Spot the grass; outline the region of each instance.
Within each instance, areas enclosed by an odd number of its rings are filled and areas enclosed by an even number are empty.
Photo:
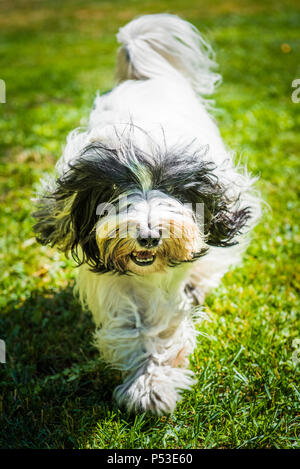
[[[0,78],[5,80],[7,88],[7,104],[0,104],[1,209],[0,298],[0,337],[6,341],[8,363],[0,365],[0,446],[4,448],[299,448],[299,367],[292,362],[293,340],[299,337],[299,277],[297,244],[299,240],[299,192],[300,104],[291,102],[292,81],[300,76],[299,6],[296,1],[223,1],[149,0],[142,2],[132,0],[104,1],[19,1],[0,3]],[[33,237],[32,218],[34,188],[43,174],[50,171],[59,156],[68,131],[86,121],[97,88],[104,92],[113,85],[113,69],[117,45],[114,34],[120,26],[138,14],[168,11],[182,15],[205,32],[214,45],[224,82],[216,96],[217,116],[224,139],[248,164],[249,169],[260,176],[258,187],[268,205],[242,266],[226,275],[221,286],[207,298],[205,307],[211,318],[201,329],[204,334],[191,361],[199,382],[191,393],[185,394],[174,415],[158,418],[142,415],[131,417],[117,409],[111,399],[112,391],[119,378],[101,363],[91,341],[93,326],[90,316],[83,313],[72,295],[74,272],[71,262],[49,248],[38,246]]]

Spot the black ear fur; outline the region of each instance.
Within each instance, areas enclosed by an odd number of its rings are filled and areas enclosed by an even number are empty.
[[[55,188],[39,200],[37,211],[32,215],[38,220],[34,227],[38,241],[44,244],[55,245],[68,255],[69,251],[77,264],[88,263],[96,271],[100,272],[105,271],[96,242],[95,226],[98,220],[97,210],[98,204],[110,202],[122,193],[134,188],[142,188],[137,173],[137,163],[131,155],[130,151],[121,159],[117,149],[108,147],[100,142],[94,142],[84,148],[81,155],[70,164],[68,171],[56,180]],[[128,145],[129,151],[132,147]]]
[[[105,197],[102,193],[107,193],[108,187],[95,187],[83,190],[74,187],[74,192],[68,190],[68,184],[73,183],[72,179],[76,177],[77,171],[70,170],[67,177],[58,180],[56,190],[40,199],[38,209],[33,215],[38,220],[34,226],[34,230],[37,236],[37,240],[43,244],[55,245],[67,255],[70,253],[79,266],[85,261],[93,267],[101,265],[101,261],[96,243],[95,232],[95,227],[97,220],[97,207]]]
[[[38,241],[43,244],[55,245],[67,255],[70,251],[72,256],[79,265],[86,262],[91,266],[99,268],[101,261],[96,243],[95,232],[95,226],[97,222],[97,206],[103,202],[108,202],[116,195],[118,190],[115,186],[112,173],[117,171],[116,165],[107,163],[109,158],[111,163],[113,150],[109,150],[99,144],[86,147],[82,155],[71,164],[68,171],[61,177],[56,180],[55,189],[45,195],[39,200],[37,210],[33,215],[37,220],[34,229]]]
[[[155,184],[157,188],[169,193],[175,197],[180,198],[183,203],[188,202],[193,204],[204,203],[204,234],[208,245],[220,247],[227,247],[238,243],[236,236],[241,233],[242,228],[246,226],[247,221],[250,217],[250,207],[246,207],[240,208],[239,202],[240,194],[233,199],[227,195],[227,188],[221,183],[216,174],[216,166],[205,158],[207,147],[203,147],[200,151],[191,156],[189,147],[181,149],[180,154],[177,149],[168,152],[155,168]]]
[[[57,245],[59,249],[67,253],[71,248],[73,240],[73,235],[71,227],[71,222],[70,211],[65,207],[68,199],[67,197],[61,197],[60,189],[58,187],[53,193],[49,192],[38,200],[37,209],[33,214],[37,221],[33,228],[36,235],[37,241],[44,245],[48,244],[51,246]]]
[[[226,193],[220,186],[218,191],[211,193],[210,197],[204,203],[204,233],[207,238],[207,244],[211,246],[222,247],[226,247],[234,245],[238,243],[236,238],[238,234],[241,234],[243,228],[245,227],[250,216],[250,207],[239,208],[239,196],[234,200],[229,199],[226,195]],[[201,194],[200,196],[201,200],[203,197]]]

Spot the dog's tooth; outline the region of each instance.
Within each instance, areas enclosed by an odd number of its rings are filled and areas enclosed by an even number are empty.
[[[153,261],[153,257],[145,259],[139,259],[140,262],[147,263]]]
[[[134,251],[133,250],[132,255],[141,265],[142,263],[147,264],[152,263],[154,260],[155,256],[153,252],[149,250],[149,253],[153,254],[149,257],[143,258],[145,257],[139,257],[139,251]]]

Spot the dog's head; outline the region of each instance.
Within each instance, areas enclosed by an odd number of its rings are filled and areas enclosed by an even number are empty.
[[[163,155],[158,148],[149,155],[135,148],[129,139],[117,148],[112,148],[99,142],[95,142],[84,148],[80,156],[71,163],[68,170],[56,181],[55,188],[40,199],[38,208],[34,215],[38,220],[34,228],[38,239],[43,244],[56,245],[66,253],[70,252],[78,264],[87,263],[94,271],[145,274],[165,271],[168,266],[175,266],[184,262],[191,262],[205,254],[209,246],[228,246],[236,243],[235,238],[249,218],[249,208],[239,208],[238,197],[233,200],[228,196],[225,188],[217,178],[214,165],[205,158],[205,148],[191,155],[188,148],[165,151]]]

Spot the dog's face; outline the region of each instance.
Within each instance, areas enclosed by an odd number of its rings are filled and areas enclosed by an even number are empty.
[[[238,197],[234,200],[228,198],[225,189],[216,177],[214,165],[205,159],[205,148],[196,154],[189,154],[189,148],[178,149],[161,154],[158,149],[150,155],[136,149],[130,140],[125,140],[119,148],[110,148],[99,142],[95,142],[86,147],[64,175],[56,181],[55,188],[40,200],[38,209],[34,215],[38,220],[35,226],[38,240],[44,244],[56,245],[66,253],[71,252],[73,257],[79,264],[88,263],[95,272],[101,273],[110,271],[143,275],[158,272],[164,272],[168,266],[175,266],[184,262],[191,262],[205,253],[210,245],[223,247],[234,244],[234,238],[245,224],[249,216],[248,208],[238,209]],[[199,220],[199,206],[201,215]]]
[[[99,252],[105,266],[120,272],[129,272],[143,275],[155,272],[164,272],[168,266],[194,260],[194,258],[204,251],[206,247],[203,236],[193,210],[178,200],[160,191],[154,190],[143,191],[139,190],[121,195],[114,203],[104,204],[101,208],[104,213],[97,223],[96,228],[96,239]]]

